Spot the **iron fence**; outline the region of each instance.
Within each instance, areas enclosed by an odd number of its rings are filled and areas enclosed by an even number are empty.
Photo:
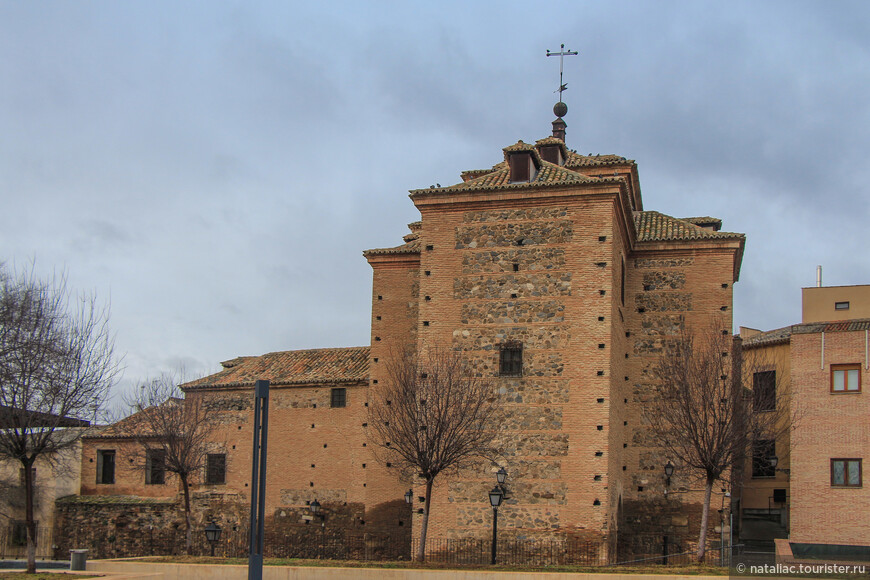
[[[26,559],[26,533],[22,525],[0,526],[0,559]],[[36,538],[36,559],[52,559],[54,556],[54,550],[52,529],[48,527],[38,527]]]
[[[605,539],[585,539],[566,537],[548,539],[528,538],[507,538],[498,540],[496,560],[499,564],[546,567],[569,565],[596,567],[628,565],[687,565],[695,562],[697,544],[688,540],[682,543],[660,535],[634,535],[620,538],[615,544]],[[264,557],[271,558],[343,560],[360,561],[399,561],[412,559],[417,552],[419,539],[412,539],[410,533],[357,533],[306,526],[287,530],[266,530]],[[186,553],[184,529],[153,530],[130,530],[116,530],[112,535],[68,547],[89,549],[89,558],[177,555]],[[491,556],[491,538],[429,538],[426,544],[426,561],[451,565],[489,565]],[[248,554],[248,534],[245,528],[223,530],[220,539],[214,546],[214,554],[218,557],[246,558]],[[191,555],[208,556],[213,551],[202,529],[193,532]],[[722,560],[723,552],[717,542],[711,542],[708,546],[706,561],[718,565]],[[50,534],[47,540],[40,538],[40,548],[51,545]],[[726,545],[724,552],[727,561],[729,551]],[[64,558],[69,554],[59,554],[55,557]],[[16,553],[24,554],[21,546]]]

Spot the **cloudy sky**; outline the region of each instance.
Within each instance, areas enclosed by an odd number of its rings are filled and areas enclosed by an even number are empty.
[[[544,55],[564,44],[581,55],[565,59],[568,145],[582,153],[618,153],[638,162],[645,207],[676,216],[711,215],[724,219],[724,229],[747,233],[747,247],[735,300],[735,324],[769,329],[800,321],[800,287],[814,285],[816,264],[824,265],[825,285],[870,284],[867,225],[870,220],[870,10],[868,2],[635,2],[463,2],[35,1],[0,0],[0,260],[20,268],[35,260],[38,272],[66,271],[71,285],[110,301],[117,350],[125,354],[123,387],[183,364],[193,376],[217,370],[222,359],[280,350],[369,344],[371,270],[361,255],[363,249],[396,245],[417,215],[406,190],[459,181],[460,170],[489,167],[501,160],[501,148],[522,139],[528,142],[549,135],[559,62]]]

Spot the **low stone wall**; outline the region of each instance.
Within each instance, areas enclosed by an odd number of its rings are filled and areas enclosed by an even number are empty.
[[[69,549],[87,549],[89,559],[183,554],[187,552],[185,517],[181,501],[127,496],[72,496],[56,501],[55,558],[68,557]],[[280,506],[265,518],[265,554],[269,557],[312,557],[343,558],[352,557],[357,551],[388,552],[395,560],[407,557],[411,541],[411,527],[385,527],[382,521],[397,521],[396,511],[408,512],[408,507],[402,500],[382,508],[390,513],[365,512],[363,504],[323,501],[321,512],[322,518],[312,516],[304,505]],[[214,553],[221,556],[245,556],[248,546],[249,504],[233,497],[228,498],[219,494],[195,494],[192,500],[192,555],[208,555],[211,549],[204,537],[205,526],[213,521],[221,527],[223,533]]]

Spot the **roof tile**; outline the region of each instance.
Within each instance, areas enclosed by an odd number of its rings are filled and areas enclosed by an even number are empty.
[[[716,239],[745,239],[743,234],[727,232],[719,232],[703,228],[683,219],[676,218],[654,211],[634,212],[635,225],[637,230],[638,241],[666,241]]]
[[[369,347],[351,347],[347,348],[332,348],[276,352],[254,357],[245,357],[234,359],[232,365],[215,374],[181,385],[184,390],[200,388],[246,386],[252,386],[256,380],[269,380],[272,385],[310,384],[367,381],[369,366]]]

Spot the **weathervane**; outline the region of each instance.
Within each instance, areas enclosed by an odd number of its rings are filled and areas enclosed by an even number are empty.
[[[563,62],[564,56],[578,55],[578,51],[565,50],[565,45],[561,44],[559,52],[552,52],[548,49],[546,53],[546,57],[555,56],[560,56],[560,78],[559,89],[553,92],[559,92],[559,101],[562,102],[562,92],[567,89],[567,84],[563,83]]]

